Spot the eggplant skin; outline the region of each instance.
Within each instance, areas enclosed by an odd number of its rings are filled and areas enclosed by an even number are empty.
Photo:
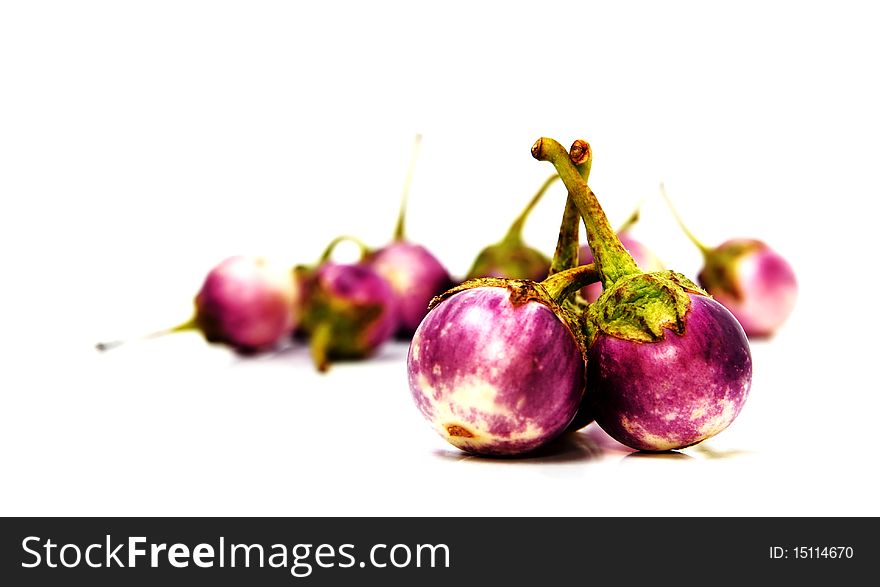
[[[411,393],[418,409],[443,438],[455,446],[470,453],[487,456],[517,455],[531,451],[556,438],[572,420],[583,397],[585,365],[581,348],[565,322],[546,305],[535,300],[514,304],[510,298],[510,291],[502,287],[477,287],[453,294],[434,307],[416,331],[408,354],[408,374]]]
[[[682,335],[666,330],[664,338],[655,342],[635,342],[600,333],[588,351],[586,403],[590,405],[590,412],[603,430],[619,442],[637,450],[654,451],[675,450],[696,444],[724,430],[739,414],[748,396],[752,377],[752,360],[747,337],[736,318],[723,306],[712,298],[697,294],[689,294],[691,302]]]
[[[734,239],[724,243],[713,252],[712,257],[718,259],[720,263],[708,264],[699,275],[700,284],[735,316],[751,340],[771,337],[785,322],[793,310],[797,296],[798,286],[794,271],[787,261],[761,241],[744,239]]]
[[[387,280],[395,295],[395,301],[398,338],[409,339],[428,312],[428,306],[433,297],[452,287],[453,281],[447,270],[434,255],[423,246],[403,241],[399,241],[382,248],[371,256],[368,261],[375,271]]]
[[[295,310],[297,291],[293,280],[288,272],[271,266],[263,259],[258,257],[234,256],[223,261],[210,271],[195,299],[196,312],[195,323],[209,342],[228,344],[242,353],[249,353],[271,348],[281,340],[287,338],[293,330],[297,318]]]

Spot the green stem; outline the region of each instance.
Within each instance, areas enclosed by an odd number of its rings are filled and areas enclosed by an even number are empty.
[[[410,189],[414,173],[415,167],[421,148],[421,134],[417,134],[415,137],[411,158],[406,177],[396,226],[393,240],[397,242],[405,240],[405,222],[407,210]]]
[[[328,354],[328,350],[331,339],[332,329],[330,322],[320,322],[312,333],[309,346],[311,356],[316,368],[321,372],[325,372],[329,369],[330,363]]]
[[[371,251],[367,245],[361,240],[356,237],[348,235],[342,235],[335,238],[329,243],[320,257],[318,263],[321,264],[327,261],[338,244],[346,241],[351,242],[358,246],[361,254],[361,260],[363,260],[370,255]]]
[[[549,275],[553,275],[561,271],[575,267],[579,264],[579,237],[581,217],[573,198],[569,192],[566,204],[556,248],[551,264]],[[580,162],[576,167],[586,183],[590,175],[592,160],[592,150],[588,143],[581,140],[577,147],[583,151],[577,154]]]
[[[549,274],[551,276],[560,272],[577,266],[579,262],[579,234],[581,217],[573,198],[568,195],[556,247],[551,263]]]
[[[588,243],[594,255],[595,263],[605,289],[622,277],[642,273],[635,261],[623,246],[611,227],[595,195],[581,176],[565,148],[553,139],[541,138],[532,146],[532,156],[539,160],[551,162],[554,166],[568,189],[586,224]]]
[[[706,259],[711,255],[712,249],[697,239],[687,226],[683,221],[677,210],[666,192],[665,185],[661,182],[660,187],[661,194],[679,226],[688,238],[701,252]]]
[[[548,293],[556,302],[560,304],[572,294],[582,288],[593,283],[600,281],[600,275],[594,264],[587,264],[574,267],[554,274],[540,283]]]
[[[159,337],[170,334],[190,330],[194,330],[198,328],[195,317],[173,327],[157,331],[132,339],[123,339],[111,341],[100,342],[95,345],[96,349],[102,352],[116,348],[125,344],[131,340],[146,340]]]
[[[616,232],[618,235],[624,233],[630,229],[639,221],[642,204],[640,201],[639,203],[627,219],[618,228]]]
[[[545,181],[510,227],[502,242],[509,243],[518,243],[522,242],[522,232],[526,221],[531,212],[552,184],[560,177],[555,174]]]

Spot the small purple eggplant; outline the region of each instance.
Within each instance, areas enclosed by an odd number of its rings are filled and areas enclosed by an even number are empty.
[[[718,301],[731,311],[750,338],[757,339],[770,337],[781,327],[793,310],[797,296],[797,282],[794,271],[787,261],[762,241],[753,239],[731,239],[713,249],[703,244],[686,226],[661,184],[661,191],[678,224],[689,239],[703,253],[704,265],[698,275],[699,283]]]
[[[682,275],[671,271],[644,273],[614,233],[594,193],[583,180],[569,154],[557,141],[543,137],[531,148],[535,159],[551,162],[559,173],[586,224],[588,240],[604,290],[597,301],[590,305],[585,315],[587,343],[587,382],[583,410],[588,410],[603,430],[618,441],[638,450],[657,451],[680,449],[705,440],[727,427],[741,411],[751,385],[752,363],[748,341],[739,323],[727,309]]]
[[[300,333],[308,337],[313,360],[317,369],[323,372],[329,369],[331,361],[363,359],[373,354],[381,345],[392,337],[397,326],[396,297],[389,283],[370,265],[364,261],[369,253],[365,245],[352,237],[344,236],[333,239],[314,268],[296,267],[295,272],[305,293]],[[332,251],[338,243],[346,240],[354,241],[361,247],[362,261],[355,263],[345,264],[329,261]]]
[[[415,333],[408,353],[408,375],[411,394],[420,412],[449,443],[469,453],[484,456],[513,456],[532,451],[560,435],[575,416],[583,396],[585,371],[583,336],[577,317],[557,303],[596,276],[591,267],[578,267],[556,274],[542,282],[488,278],[471,280],[435,299],[432,308]]]
[[[390,284],[395,296],[396,315],[397,323],[396,334],[399,339],[409,339],[427,313],[429,303],[432,298],[452,286],[452,279],[446,269],[436,257],[424,246],[409,242],[405,235],[405,222],[410,185],[421,142],[421,135],[417,135],[412,158],[406,180],[394,237],[390,244],[370,254],[365,261]]]
[[[564,431],[577,412],[583,397],[585,340],[578,307],[572,306],[575,291],[598,278],[592,266],[578,266],[578,237],[580,218],[574,206],[567,202],[557,247],[550,269],[552,275],[541,282],[495,278],[476,278],[433,300],[431,310],[417,330],[410,347],[408,365],[410,389],[418,409],[442,437],[460,449],[482,456],[511,456],[526,453],[546,444]],[[591,154],[579,170],[588,175]]]
[[[553,175],[547,179],[513,223],[502,240],[483,249],[476,258],[468,274],[468,279],[483,277],[494,277],[508,279],[525,279],[539,281],[547,277],[551,261],[541,252],[525,243],[522,234],[525,222],[533,209],[541,199],[550,186],[558,179],[558,175]]]
[[[432,298],[452,286],[452,279],[443,265],[423,246],[403,240],[396,240],[372,255],[368,260],[373,269],[387,280],[395,296],[397,324],[396,333],[398,338],[409,339],[427,313],[429,304]]]
[[[295,311],[297,297],[290,271],[270,268],[263,259],[238,256],[228,259],[210,272],[195,299],[195,323],[209,342],[227,343],[239,349],[256,351],[271,347],[287,337],[292,330],[298,317]]]
[[[629,234],[629,230],[638,220],[640,210],[636,210],[624,224],[617,231],[617,235],[624,247],[635,260],[640,269],[647,272],[663,271],[665,267],[658,257],[644,244]],[[602,283],[595,283],[584,288],[581,292],[582,298],[591,303],[596,301],[602,293]],[[593,264],[593,255],[588,245],[583,245],[580,249],[580,259],[582,264]]]
[[[642,343],[615,336],[599,335],[590,348],[588,359],[589,402],[595,418],[608,434],[625,445],[641,450],[672,450],[692,445],[717,434],[727,427],[739,413],[750,388],[751,360],[747,339],[742,329],[723,306],[706,295],[688,292],[690,305],[680,335],[670,328],[663,338],[652,342]]]
[[[195,299],[195,314],[190,320],[172,328],[153,333],[143,338],[149,338],[187,330],[200,330],[208,342],[227,344],[239,352],[247,354],[269,349],[288,338],[299,318],[298,309],[299,291],[289,270],[272,267],[261,257],[235,256],[226,259],[209,272]],[[124,341],[113,341],[96,344],[98,350],[106,350],[121,345]]]

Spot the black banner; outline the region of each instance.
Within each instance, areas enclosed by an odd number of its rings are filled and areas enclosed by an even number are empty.
[[[878,566],[880,547],[877,518],[271,518],[11,518],[2,521],[2,578],[5,585],[191,585],[195,584],[318,585],[376,584],[387,585],[469,585],[488,580],[493,585],[542,585],[554,580],[582,584],[600,580],[625,585],[644,580],[666,584],[696,584],[760,579],[805,580],[840,585],[855,584],[857,578],[872,577]]]

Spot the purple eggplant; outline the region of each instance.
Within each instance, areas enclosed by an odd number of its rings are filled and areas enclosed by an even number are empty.
[[[540,283],[526,279],[476,278],[438,297],[412,339],[408,357],[409,388],[419,410],[441,436],[455,446],[473,454],[487,456],[511,456],[526,453],[544,445],[562,433],[577,413],[584,393],[585,341],[579,310],[571,304],[577,289],[598,279],[592,266],[577,266],[579,216],[568,204],[551,270],[552,275]],[[586,174],[589,170],[589,160],[579,168]]]
[[[508,279],[527,279],[539,281],[547,277],[551,261],[541,252],[525,243],[522,234],[524,225],[531,212],[551,185],[558,179],[558,175],[553,175],[546,180],[512,224],[502,240],[483,249],[478,255],[468,273],[468,279],[483,277],[494,277]]]
[[[427,313],[429,303],[432,298],[452,286],[452,279],[448,272],[435,256],[423,246],[403,240],[396,240],[372,255],[368,261],[375,271],[385,278],[390,285],[395,297],[397,327],[396,334],[400,339],[409,339]]]
[[[536,449],[560,435],[575,416],[583,397],[585,369],[582,330],[575,315],[568,312],[557,302],[580,287],[582,281],[596,279],[591,267],[580,267],[554,275],[543,282],[489,278],[471,280],[447,292],[435,302],[413,337],[408,354],[408,374],[411,394],[420,412],[449,443],[469,453],[486,456],[518,455]]]
[[[452,286],[452,278],[441,262],[424,246],[410,242],[406,239],[405,222],[410,185],[421,142],[421,136],[417,134],[412,158],[407,176],[393,240],[390,244],[368,255],[366,260],[391,286],[395,299],[397,327],[396,334],[398,338],[409,339],[427,313],[430,300]]]
[[[308,338],[313,360],[318,371],[327,371],[332,361],[362,359],[370,356],[384,343],[392,337],[397,326],[396,296],[390,284],[365,260],[370,253],[362,242],[352,237],[342,236],[331,241],[315,267],[297,267],[294,272],[301,284],[304,296],[300,334]],[[330,257],[335,246],[342,241],[352,241],[360,245],[362,258],[360,262],[344,264],[331,261]]]
[[[793,310],[797,296],[797,280],[793,269],[785,259],[762,241],[753,239],[731,239],[714,248],[709,247],[696,238],[684,222],[661,184],[661,192],[678,224],[687,237],[700,251],[704,258],[704,265],[698,274],[698,280],[701,286],[734,314],[749,337],[755,339],[770,337],[781,327]]]
[[[269,349],[288,338],[299,318],[299,290],[290,271],[272,266],[261,257],[235,256],[223,261],[209,272],[195,299],[195,313],[191,319],[177,326],[150,334],[142,338],[151,338],[180,331],[199,330],[209,342],[226,344],[239,352],[247,354]],[[121,345],[124,341],[113,341],[96,344],[98,350],[106,350]]]
[[[568,152],[556,141],[543,137],[531,148],[534,158],[554,164],[586,224],[588,243],[595,256],[595,264],[604,292],[585,312],[588,369],[585,397],[578,419],[594,417],[601,428],[618,441],[638,450],[657,451],[680,449],[705,440],[727,427],[740,413],[751,386],[752,362],[748,341],[739,323],[727,309],[682,275],[673,271],[643,272],[614,233],[596,197],[576,169]]]
[[[706,296],[689,292],[690,307],[682,336],[669,332],[659,341],[639,343],[613,336],[599,336],[590,348],[587,373],[592,414],[608,434],[625,445],[641,450],[668,450],[686,447],[713,436],[728,426],[739,413],[749,391],[751,366],[748,344],[743,331],[723,306]]]

